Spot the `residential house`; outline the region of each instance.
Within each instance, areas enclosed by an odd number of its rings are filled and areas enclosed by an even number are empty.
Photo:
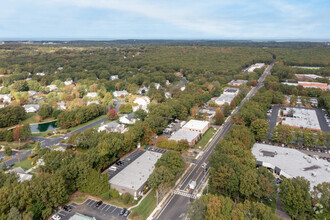
[[[57,109],[61,110],[65,110],[66,108],[66,103],[63,101],[59,102],[57,104]]]
[[[131,114],[126,114],[122,116],[119,118],[119,122],[125,124],[135,124],[136,120],[137,119],[132,118],[134,117],[134,113],[129,113]]]
[[[110,75],[110,80],[114,80],[119,79],[118,75],[112,75],[111,77]]]
[[[73,80],[69,80],[64,82],[65,86],[71,85],[73,82]]]
[[[95,98],[99,95],[98,94],[97,92],[88,92],[86,96],[86,97],[91,98]]]
[[[32,97],[36,95],[38,93],[35,91],[32,90],[28,91],[29,98],[30,97]]]
[[[123,96],[124,97],[128,95],[128,92],[125,90],[121,91],[114,91],[113,93],[114,97],[122,97]]]
[[[145,95],[149,90],[149,88],[145,87],[141,88],[140,88],[137,93],[141,95]]]
[[[0,94],[0,103],[2,100],[2,103],[10,103],[11,101],[11,95],[9,94]]]
[[[155,88],[158,90],[160,88],[160,84],[159,83],[155,83]]]
[[[44,76],[46,74],[43,72],[39,72],[35,74],[39,76]]]
[[[98,132],[106,131],[106,133],[110,133],[114,132],[123,133],[127,131],[127,128],[126,130],[125,125],[117,123],[118,122],[114,121],[106,124],[101,125],[98,129]]]
[[[171,98],[171,93],[169,92],[165,92],[165,98],[167,99]]]
[[[147,109],[148,104],[150,104],[150,98],[146,96],[142,97],[139,97],[134,100],[133,103],[137,104],[137,106],[133,106],[133,112],[134,112],[141,108],[142,109],[145,111],[149,111]]]
[[[49,85],[45,87],[49,88],[50,93],[52,91],[58,90],[57,89],[59,88],[55,85]]]
[[[100,104],[99,101],[95,100],[97,101],[89,101],[87,102],[87,106],[91,104]]]
[[[24,108],[26,113],[34,113],[38,111],[39,109],[39,105],[37,104],[26,104],[28,105],[23,105],[23,109]]]

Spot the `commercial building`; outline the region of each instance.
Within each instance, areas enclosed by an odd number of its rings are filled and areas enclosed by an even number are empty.
[[[190,147],[193,147],[199,140],[201,136],[201,133],[198,131],[194,131],[182,129],[179,129],[179,130],[172,134],[172,136],[168,139],[171,140],[179,141],[182,140],[187,140],[189,144]]]
[[[250,73],[254,71],[254,70],[258,68],[262,68],[266,66],[265,65],[264,63],[257,63],[255,64],[254,64],[247,68],[243,70],[244,73],[248,73],[246,72]]]
[[[240,86],[247,83],[249,81],[247,80],[233,80],[229,82],[228,85],[235,86]]]
[[[317,115],[315,110],[313,109],[298,108],[290,107],[286,107],[283,111],[282,124],[284,124],[288,125],[292,127],[300,128],[304,128],[312,130],[320,131],[321,129]]]
[[[305,88],[316,88],[324,90],[324,91],[329,90],[330,90],[330,85],[328,86],[329,85],[325,83],[311,82],[298,81],[298,83],[293,83],[285,82],[281,83],[284,84],[292,86],[299,86],[299,85],[304,87]]]
[[[252,149],[252,153],[256,158],[258,166],[263,166],[272,169],[274,172],[287,178],[295,178],[299,176],[303,177],[309,181],[311,190],[313,189],[313,187],[321,183],[330,181],[330,171],[329,162],[317,158],[306,155],[297,150],[288,148],[276,147],[271,145],[263,144],[255,144]]]
[[[130,164],[109,180],[111,188],[116,189],[120,194],[128,193],[134,196],[135,200],[142,194],[145,189],[147,185],[147,180],[155,168],[155,164],[162,154],[157,152],[145,151],[141,156],[136,159]]]
[[[212,100],[218,105],[221,105],[219,106],[226,104],[224,103],[231,104],[232,100],[236,97],[239,92],[239,89],[237,88],[225,88],[223,93],[220,97],[211,99]]]
[[[196,131],[202,134],[203,135],[209,128],[210,127],[210,123],[207,121],[193,120],[191,120],[185,124],[182,128],[183,130]]]
[[[324,78],[320,76],[315,74],[295,74],[295,75],[298,79],[305,80],[314,80],[318,78]]]

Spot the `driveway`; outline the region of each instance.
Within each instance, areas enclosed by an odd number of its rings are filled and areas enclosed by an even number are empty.
[[[127,219],[127,217],[121,216],[119,212],[123,209],[115,206],[104,203],[101,206],[97,207],[95,206],[97,202],[97,201],[91,199],[87,199],[84,203],[80,205],[75,203],[71,203],[69,206],[73,207],[71,212],[67,212],[63,210],[61,210],[58,214],[61,218],[61,220],[67,220],[71,217],[77,212],[84,215],[91,217],[94,217],[98,220],[122,220]]]

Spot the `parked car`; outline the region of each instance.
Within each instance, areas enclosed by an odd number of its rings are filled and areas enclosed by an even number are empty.
[[[111,171],[117,171],[117,167],[116,166],[112,166],[108,169]]]
[[[120,215],[124,215],[126,213],[127,209],[125,208],[124,208],[120,211]]]
[[[129,215],[130,211],[128,210],[126,210],[124,214],[122,215],[126,217]]]
[[[98,207],[102,205],[104,203],[102,201],[98,201],[96,204],[96,207]]]
[[[56,214],[52,216],[52,220],[61,220],[61,217],[58,215]]]
[[[71,206],[64,206],[64,208],[63,209],[68,212],[71,212],[72,210]]]
[[[116,165],[120,166],[124,164],[122,161],[118,161],[117,163],[116,161]]]

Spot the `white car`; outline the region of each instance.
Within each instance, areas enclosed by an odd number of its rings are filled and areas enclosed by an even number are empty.
[[[52,220],[61,220],[61,217],[58,215],[56,214],[52,216]]]

